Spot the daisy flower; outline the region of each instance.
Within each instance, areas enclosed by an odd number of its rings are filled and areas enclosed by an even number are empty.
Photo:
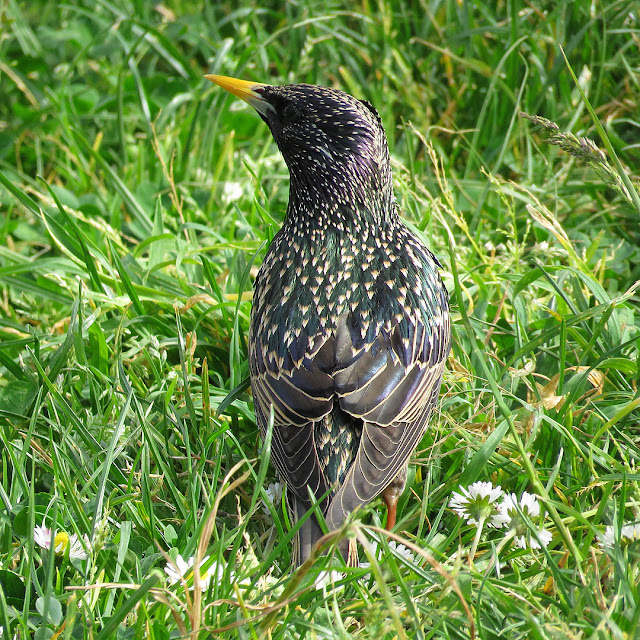
[[[414,553],[408,548],[404,545],[395,541],[389,541],[389,547],[398,555],[411,563],[415,563],[416,561]]]
[[[282,500],[283,484],[279,482],[271,483],[265,488],[265,492],[267,495],[267,499],[276,509],[281,504]],[[262,509],[266,515],[270,515],[269,509],[267,505],[268,504],[263,501]]]
[[[170,584],[181,583],[183,580],[188,581],[193,581],[193,568],[195,555],[186,560],[179,554],[174,563],[167,563],[164,570],[167,575]],[[200,586],[202,590],[206,590],[212,579],[221,580],[224,573],[224,568],[215,561],[205,570],[205,566],[208,561],[210,556],[205,556],[200,564]],[[231,573],[231,578],[233,581],[233,573]],[[191,583],[190,588],[194,588]]]
[[[621,538],[624,538],[627,543],[629,543],[640,540],[640,523],[630,525],[623,525],[621,532]]]
[[[222,201],[226,204],[236,201],[242,197],[243,193],[243,185],[239,182],[233,181],[229,181],[223,183]]]
[[[89,548],[90,544],[88,536],[84,535],[81,541],[76,534],[69,535],[66,531],[58,531],[53,538],[54,553],[58,556],[65,556],[68,551],[69,558],[74,559],[83,560],[87,559],[87,554],[84,548]],[[51,549],[52,530],[43,524],[34,528],[34,542],[43,549]]]
[[[416,563],[416,558],[413,552],[404,545],[393,540],[388,542],[388,545],[391,551],[397,556],[399,556],[410,563]],[[376,542],[371,542],[371,550],[375,553],[377,560],[382,560],[385,548]],[[367,562],[358,563],[360,568],[371,568],[371,563]]]
[[[345,585],[337,585],[335,584],[344,578],[343,574],[336,570],[324,570],[319,572],[314,582],[314,585],[317,590],[324,590],[333,586],[334,586],[335,590],[342,590]]]
[[[500,506],[501,514],[517,546],[524,548],[539,549],[543,546],[547,547],[552,538],[551,533],[544,529],[535,529],[536,536],[527,525],[526,519],[533,521],[540,520],[540,508],[537,496],[524,492],[520,499],[513,493],[506,495]]]
[[[499,509],[498,502],[503,495],[503,491],[500,486],[494,487],[490,482],[475,482],[467,488],[461,488],[460,493],[453,492],[449,505],[461,518],[466,519],[468,524],[481,525],[485,523],[497,528],[503,527],[506,521]]]
[[[620,546],[626,546],[631,543],[640,540],[640,523],[635,524],[626,524],[621,527],[619,539]],[[616,543],[616,539],[615,528],[609,524],[606,528],[604,533],[598,536],[602,547],[607,548],[613,548]]]

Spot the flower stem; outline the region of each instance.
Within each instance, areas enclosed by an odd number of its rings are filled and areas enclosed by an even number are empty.
[[[515,532],[511,530],[505,536],[494,550],[488,566],[485,572],[485,577],[488,576],[491,571],[497,563],[498,568],[497,573],[497,577],[500,578],[499,555],[508,542],[515,536]]]
[[[486,520],[486,516],[482,515],[480,518],[477,528],[473,543],[469,555],[469,566],[471,569],[474,565],[473,560],[474,560],[477,549],[482,532],[484,524]]]

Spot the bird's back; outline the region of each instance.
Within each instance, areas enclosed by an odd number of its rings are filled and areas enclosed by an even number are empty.
[[[286,223],[270,247],[255,284],[251,331],[251,373],[259,425],[265,430],[271,405],[274,409],[273,459],[303,511],[310,507],[309,488],[318,499],[328,493],[323,509],[331,527],[338,527],[349,512],[376,497],[404,466],[423,434],[437,394],[450,341],[448,302],[433,256],[396,216],[384,227],[364,223],[366,216],[346,216],[325,220],[318,214],[314,216],[320,227],[311,232],[303,225]]]

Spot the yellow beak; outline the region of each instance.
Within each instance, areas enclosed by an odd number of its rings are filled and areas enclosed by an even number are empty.
[[[238,97],[252,106],[262,115],[266,115],[269,110],[273,110],[272,105],[259,94],[255,89],[261,87],[270,86],[265,84],[237,79],[220,75],[208,74],[203,77],[219,85],[224,89]]]

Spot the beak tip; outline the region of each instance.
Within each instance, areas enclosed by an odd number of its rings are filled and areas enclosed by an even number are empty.
[[[266,111],[273,108],[256,90],[264,86],[268,86],[261,83],[253,82],[225,76],[213,74],[207,74],[203,77],[213,82],[221,87],[249,104],[253,107],[260,113],[264,115]]]

